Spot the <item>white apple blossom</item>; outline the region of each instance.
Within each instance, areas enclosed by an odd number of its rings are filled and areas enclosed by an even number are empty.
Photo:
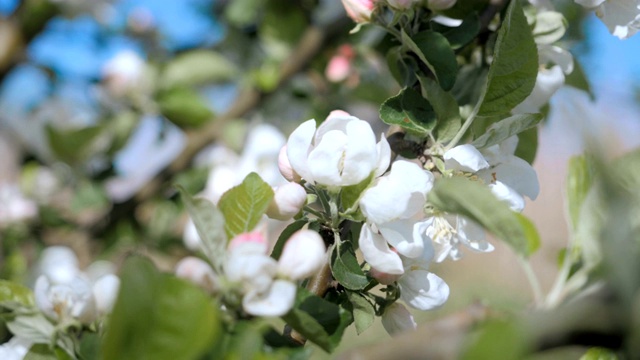
[[[7,342],[1,345],[0,346],[0,359],[5,360],[22,360],[26,355],[33,344],[32,340],[22,337],[14,336]]]
[[[391,335],[396,335],[409,330],[416,330],[417,325],[413,317],[404,305],[396,302],[386,308],[381,318],[382,324],[386,331]]]
[[[378,144],[370,124],[343,111],[333,111],[323,123],[316,129],[315,119],[309,120],[301,124],[291,135],[287,143],[287,155],[293,170],[308,182],[331,187],[336,187],[354,185],[359,183],[371,175],[378,176],[385,172],[389,164],[390,158],[390,146],[382,134]]]
[[[224,267],[224,275],[229,282],[235,286],[242,295],[242,307],[247,313],[258,316],[281,316],[290,310],[294,304],[297,286],[295,281],[303,279],[317,272],[326,260],[326,249],[320,236],[315,232],[308,230],[300,230],[292,235],[285,245],[281,256],[278,262],[267,254],[268,245],[266,238],[260,233],[252,233],[240,234],[230,242]]]
[[[118,53],[112,58],[106,62],[102,70],[102,73],[106,87],[114,96],[121,96],[125,95],[139,86],[143,73],[145,65],[144,60],[136,53],[130,50],[126,50]]]
[[[64,323],[69,321],[76,320],[84,324],[88,324],[95,320],[97,315],[96,302],[92,290],[90,282],[86,278],[79,275],[67,283],[53,283],[47,276],[43,275],[37,279],[34,290],[34,295],[36,304],[41,311],[48,317],[58,322]]]
[[[112,310],[117,298],[120,286],[120,280],[116,275],[108,274],[97,279],[92,286],[93,297],[94,296],[96,304],[96,309],[99,315],[105,315],[111,313]]]
[[[214,293],[219,287],[218,278],[214,271],[208,263],[201,259],[190,256],[182,259],[176,264],[175,272],[176,276],[190,281],[211,293]]]
[[[501,143],[479,151],[469,144],[457,146],[444,153],[445,165],[447,169],[474,173],[488,185],[496,196],[509,204],[514,211],[522,211],[524,207],[524,195],[535,201],[539,191],[539,185],[536,172],[530,164],[514,155],[518,140],[517,136],[512,136]]]
[[[458,260],[462,257],[462,253],[459,247],[462,245],[475,251],[482,252],[490,252],[494,250],[493,246],[485,240],[485,236],[484,229],[479,225],[466,217],[459,215],[437,215],[427,219],[427,234],[433,241],[436,253],[433,261],[442,262],[448,257],[454,260]]]
[[[613,35],[621,39],[626,39],[632,36],[640,30],[640,0],[575,0],[575,2],[587,8],[595,10],[596,14],[602,21]]]
[[[270,218],[278,220],[290,220],[302,209],[306,202],[307,194],[304,188],[299,183],[292,182],[274,188],[274,195],[265,214]]]
[[[24,221],[37,215],[37,205],[32,201],[23,195],[17,184],[9,183],[0,183],[0,227],[1,227],[14,222]]]
[[[388,274],[400,274],[404,272],[399,254],[409,257],[420,257],[424,250],[425,242],[429,242],[424,222],[416,221],[415,217],[421,218],[428,191],[432,188],[434,179],[433,174],[423,169],[417,164],[402,160],[393,163],[391,170],[388,174],[377,179],[373,186],[365,190],[359,202],[360,209],[367,220],[367,224],[363,225],[359,240],[359,245],[365,260],[373,267]],[[395,251],[390,250],[389,245],[393,246]]]

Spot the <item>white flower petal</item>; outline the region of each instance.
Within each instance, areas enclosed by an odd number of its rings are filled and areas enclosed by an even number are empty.
[[[359,246],[364,258],[371,266],[377,270],[388,274],[397,275],[404,273],[402,262],[398,254],[392,251],[389,247],[386,240],[381,235],[374,233],[368,224],[364,224],[362,228],[359,239]]]
[[[309,165],[307,161],[308,156],[311,146],[316,128],[316,122],[312,119],[303,123],[294,130],[290,136],[287,143],[287,155],[290,163],[295,172],[308,181],[312,183],[313,179],[309,170]]]
[[[489,164],[481,153],[472,144],[465,144],[454,147],[444,153],[445,167],[449,169],[470,172],[476,172],[482,169],[488,168]]]
[[[506,161],[490,169],[478,173],[478,175],[488,182],[492,182],[494,179],[503,183],[514,190],[518,193],[526,196],[533,200],[536,199],[539,193],[539,184],[537,174],[531,165],[524,160],[513,156]]]
[[[445,303],[449,295],[449,287],[443,280],[434,274],[421,269],[406,272],[398,281],[401,292],[401,299],[411,307],[421,310],[430,310],[440,306]]]
[[[110,313],[116,301],[120,285],[120,281],[118,277],[111,274],[109,274],[102,277],[95,282],[92,289],[96,304],[96,308],[99,314],[106,314]]]
[[[345,186],[358,184],[369,176],[373,170],[378,167],[378,152],[375,137],[370,125],[366,121],[356,120],[348,123],[346,129],[346,134],[349,140],[348,146],[345,151],[341,174],[342,180],[340,185]]]
[[[285,245],[278,263],[278,272],[292,280],[300,280],[309,277],[319,271],[327,260],[326,251],[323,239],[317,232],[310,230],[300,230],[291,236]]]
[[[276,280],[269,289],[263,292],[252,291],[246,294],[243,299],[243,308],[248,313],[257,316],[271,316],[275,317],[284,315],[292,308],[294,303],[297,287],[294,283],[284,280]]]
[[[378,177],[385,173],[389,166],[391,158],[391,151],[390,146],[384,134],[381,134],[380,139],[376,146],[378,156],[376,169],[374,173],[374,177]]]
[[[422,230],[426,230],[421,224],[411,220],[397,220],[392,222],[386,223],[378,226],[379,231],[389,244],[393,246],[401,255],[412,258],[420,257],[424,253],[425,241],[429,241],[426,235],[426,231],[420,231]]]
[[[219,286],[217,276],[209,264],[203,260],[192,256],[184,258],[178,262],[175,269],[175,273],[177,277],[185,279],[201,287],[211,293],[217,290]]]
[[[481,252],[490,252],[494,250],[494,246],[485,240],[485,233],[483,228],[475,222],[463,216],[459,215],[457,217],[456,230],[459,238],[463,244],[476,251]]]
[[[381,318],[382,324],[386,331],[391,335],[395,335],[410,330],[416,330],[417,325],[411,313],[401,304],[395,302],[386,308]]]
[[[502,201],[506,202],[512,210],[518,212],[522,212],[525,206],[525,202],[524,197],[511,188],[506,185],[500,181],[496,181],[495,183],[488,185],[491,191],[496,197]]]
[[[309,154],[308,158],[309,170],[314,181],[321,184],[339,186],[342,182],[342,171],[344,168],[344,162],[345,152],[348,145],[349,139],[345,133],[335,130],[331,130],[322,136],[322,141],[313,148]]]
[[[278,187],[274,189],[274,195],[265,214],[270,218],[278,220],[289,220],[299,213],[305,203],[307,198],[307,194],[304,188],[299,183],[291,182]]]
[[[245,291],[255,291],[259,293],[265,291],[270,287],[277,272],[277,264],[275,260],[269,256],[258,254],[237,254],[232,251],[224,266],[225,274],[230,282],[234,282],[243,287]]]

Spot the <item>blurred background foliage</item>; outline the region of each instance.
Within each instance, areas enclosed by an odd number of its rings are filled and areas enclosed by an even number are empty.
[[[380,103],[400,90],[388,69],[384,54],[392,44],[383,31],[371,26],[349,35],[352,24],[337,0],[0,0],[0,278],[28,283],[29,269],[44,245],[63,244],[72,247],[85,265],[99,257],[119,262],[132,251],[150,256],[162,270],[170,270],[177,259],[187,254],[182,238],[187,216],[172,184],[180,184],[191,194],[204,190],[213,160],[206,149],[221,143],[240,154],[250,128],[260,123],[273,124],[287,134],[302,121],[310,118],[323,119],[332,109],[345,109],[384,130],[377,114]],[[594,127],[606,144],[627,148],[637,143],[639,125],[637,104],[640,44],[638,35],[622,44],[571,0],[554,3],[571,24],[563,41],[581,63],[585,73],[591,87],[600,116]],[[548,289],[557,270],[557,254],[570,236],[563,218],[557,183],[565,176],[564,159],[584,148],[583,131],[574,123],[561,121],[573,114],[562,92],[552,100],[547,123],[542,129],[537,165],[544,194],[546,181],[550,195],[528,209],[542,233],[543,249],[533,263],[541,273],[543,288]],[[480,297],[494,308],[508,312],[523,308],[530,298],[521,274],[506,274],[514,263],[502,260],[506,252],[503,248],[483,261],[471,255],[463,266],[440,265],[438,272],[451,284],[453,296],[444,309],[421,317],[422,321],[461,309]],[[634,228],[625,222],[628,203],[607,178],[598,185],[610,196],[603,206],[612,218],[605,228],[618,238],[638,236],[619,232]],[[624,247],[613,247],[605,255],[605,277],[630,272],[609,257]],[[368,337],[343,341],[344,349],[370,342],[383,331],[377,326]],[[494,337],[511,331],[496,324]],[[619,151],[598,150],[605,158]],[[474,3],[458,0],[458,8]],[[465,277],[472,269],[481,269],[474,276]],[[331,61],[343,65],[330,71]],[[634,297],[622,297],[632,305]]]

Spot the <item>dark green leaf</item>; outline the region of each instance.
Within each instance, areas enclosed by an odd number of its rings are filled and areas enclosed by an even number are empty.
[[[253,230],[265,212],[270,202],[274,195],[272,188],[255,173],[250,173],[241,184],[229,190],[221,197],[218,207],[224,216],[225,222],[225,230],[228,238],[231,239],[237,235],[243,233]]]
[[[295,330],[327,352],[331,353],[334,347],[329,336],[321,324],[306,312],[299,309],[293,308],[289,313],[282,317],[291,328]]]
[[[196,86],[208,83],[232,80],[237,75],[238,70],[234,63],[228,60],[220,54],[214,51],[201,49],[184,53],[177,56],[169,63],[161,74],[160,85],[163,89],[188,86]]]
[[[533,127],[518,134],[519,142],[514,155],[523,159],[531,165],[535,159],[537,151],[538,143],[538,127]]]
[[[369,185],[373,179],[373,172],[370,176],[361,182],[355,185],[347,186],[342,188],[340,194],[342,206],[345,211],[349,210],[357,206],[357,203],[362,193]]]
[[[542,114],[517,114],[492,124],[485,133],[473,141],[472,143],[476,148],[480,149],[492,146],[500,143],[510,137],[536,126],[543,118]]]
[[[290,224],[283,230],[274,246],[273,250],[271,254],[271,257],[278,260],[281,255],[282,251],[287,240],[297,231],[303,228],[309,221],[308,219],[299,219]]]
[[[192,198],[181,186],[177,186],[190,216],[193,221],[203,246],[203,250],[216,269],[220,269],[226,252],[227,238],[225,232],[225,219],[221,211],[217,209],[213,203],[203,198]]]
[[[479,19],[476,13],[472,13],[465,18],[460,26],[443,31],[442,33],[449,43],[451,48],[455,50],[461,48],[471,42],[476,36],[480,30],[480,26]]]
[[[429,133],[436,126],[436,115],[430,103],[417,92],[410,88],[406,88],[397,95],[388,99],[381,105],[380,112],[380,117],[385,124],[393,125],[397,125],[407,130],[408,132],[423,136]]]
[[[29,350],[29,351],[24,358],[24,360],[58,360],[55,351],[47,344],[34,344]]]
[[[526,257],[536,251],[539,246],[539,237],[535,228],[527,218],[511,210],[506,203],[501,201],[494,196],[488,187],[476,181],[460,177],[440,179],[429,193],[428,198],[431,203],[439,209],[447,212],[464,215],[474,220],[508,244],[518,253]]]
[[[220,333],[220,326],[217,312],[210,299],[203,291],[192,284],[177,278],[159,273],[147,259],[132,257],[127,260],[122,269],[120,290],[103,343],[103,360],[130,359],[152,359],[157,360],[198,359],[215,340]]]
[[[200,126],[213,118],[213,113],[197,92],[189,88],[183,87],[176,87],[160,93],[157,100],[161,113],[172,122],[178,126],[191,127],[195,127]]]
[[[368,285],[369,281],[360,267],[353,250],[350,244],[345,242],[334,247],[331,256],[331,269],[334,277],[341,285],[350,290],[359,290],[363,289]]]
[[[443,143],[453,139],[461,126],[461,122],[458,103],[452,94],[444,90],[429,78],[423,77],[419,78],[421,85],[422,91],[426,98],[430,101],[437,116],[437,124],[432,133],[438,142]]]
[[[79,163],[91,156],[90,147],[102,132],[102,126],[90,126],[77,129],[66,130],[53,128],[55,127],[48,125],[45,128],[48,142],[55,155],[61,160],[70,163]]]
[[[478,113],[479,116],[488,116],[503,113],[510,110],[523,101],[530,93],[534,87],[538,71],[538,61],[537,48],[530,29],[521,7],[518,1],[511,1],[498,34],[493,61],[490,67],[487,84],[483,95]]]
[[[375,309],[372,303],[364,296],[359,293],[355,292],[347,292],[349,300],[351,303],[353,310],[353,315],[356,328],[357,334],[361,334],[366,330],[373,324],[375,317]]]
[[[426,30],[410,38],[403,30],[402,35],[402,40],[420,59],[430,70],[435,76],[441,87],[445,90],[450,90],[455,83],[457,74],[458,67],[456,57],[454,52],[446,38],[441,34],[430,30]]]
[[[91,360],[100,358],[101,341],[101,337],[99,334],[95,333],[84,332],[80,341],[79,350],[79,354],[81,359]]]

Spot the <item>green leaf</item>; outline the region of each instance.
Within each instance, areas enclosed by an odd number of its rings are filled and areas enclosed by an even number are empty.
[[[403,43],[408,46],[429,69],[435,76],[441,87],[445,90],[450,90],[455,83],[457,74],[458,67],[456,57],[454,52],[446,38],[441,34],[431,30],[427,30],[419,33],[411,38],[403,31],[401,35]]]
[[[357,333],[359,335],[369,328],[373,324],[375,317],[375,309],[372,303],[364,296],[359,293],[355,292],[347,292],[349,300],[353,308],[353,315]]]
[[[54,326],[50,321],[46,319],[42,313],[37,313],[33,314],[16,316],[12,321],[7,322],[7,328],[16,336],[29,339],[36,343],[44,343],[48,344],[52,342],[56,330]]]
[[[91,154],[90,147],[102,132],[102,126],[90,126],[77,129],[57,129],[50,125],[46,125],[45,130],[49,144],[54,153],[59,159],[69,163],[75,164],[80,163],[88,158]]]
[[[199,359],[221,332],[218,314],[209,297],[200,289],[190,283],[177,278],[159,273],[149,261],[143,258],[131,257],[125,263],[122,270],[120,291],[103,342],[103,360],[130,359],[152,359],[156,360]]]
[[[565,84],[566,85],[585,91],[590,95],[591,100],[595,100],[595,95],[592,90],[585,73],[580,63],[576,57],[573,58],[574,65],[573,70],[570,74],[566,75]]]
[[[461,360],[493,359],[510,360],[517,360],[525,358],[528,348],[523,328],[512,322],[497,321],[493,321],[483,325],[471,345],[462,353]]]
[[[523,159],[529,163],[529,164],[533,164],[537,152],[538,142],[538,127],[533,127],[518,134],[519,142],[514,155]]]
[[[331,255],[331,269],[334,277],[341,285],[350,290],[359,290],[363,289],[368,285],[369,281],[360,267],[351,245],[346,242],[339,245],[336,245]]]
[[[487,116],[499,114],[512,109],[524,100],[531,92],[535,84],[538,71],[538,61],[537,48],[530,29],[521,7],[518,1],[511,1],[498,34],[493,61],[490,67],[487,84],[481,99],[481,104],[478,112],[478,116]]]
[[[307,219],[299,219],[290,224],[283,230],[274,246],[272,253],[271,252],[271,257],[278,260],[287,241],[293,234],[304,227],[310,221]]]
[[[329,336],[321,324],[306,312],[295,308],[281,318],[295,330],[327,352],[330,353],[334,348]]]
[[[439,209],[446,212],[464,215],[474,220],[508,244],[518,253],[526,257],[536,251],[540,242],[539,237],[532,223],[525,217],[511,210],[506,203],[496,198],[487,186],[475,181],[460,177],[439,179],[428,195],[429,202]]]
[[[542,114],[517,114],[492,124],[485,133],[473,141],[472,143],[476,148],[480,149],[492,146],[498,144],[512,136],[534,127],[541,121],[543,117]]]
[[[543,11],[537,13],[534,27],[532,33],[536,43],[539,44],[551,44],[556,42],[564,36],[568,23],[564,16],[561,13],[553,11]]]
[[[214,114],[197,92],[189,88],[183,87],[175,87],[160,93],[157,100],[161,113],[176,125],[183,127],[197,127],[209,121],[213,118]]]
[[[236,65],[217,52],[210,50],[204,50],[200,49],[184,53],[177,56],[167,65],[161,75],[160,82],[161,89],[168,89],[176,87],[182,87],[197,86],[209,83],[227,81],[234,79],[238,73]]]
[[[342,207],[345,211],[354,210],[358,206],[357,204],[364,190],[366,190],[371,183],[373,179],[373,172],[366,179],[355,185],[347,186],[342,188],[340,194],[341,201]]]
[[[618,360],[619,358],[614,351],[605,348],[593,347],[588,350],[583,356],[581,356],[579,360]]]
[[[463,21],[461,25],[454,28],[450,28],[442,33],[449,43],[452,49],[456,50],[461,48],[469,43],[475,38],[478,33],[480,29],[480,25],[478,15],[475,13],[470,13]]]
[[[78,352],[81,359],[85,359],[89,360],[94,359],[99,359],[101,352],[101,336],[97,333],[83,332],[80,342]]]
[[[203,250],[216,269],[221,269],[226,251],[227,239],[225,231],[225,219],[221,211],[217,209],[213,203],[203,198],[192,198],[181,186],[177,186],[189,214],[193,221],[203,246]]]
[[[445,91],[431,79],[426,77],[420,77],[421,88],[424,95],[432,105],[437,117],[437,124],[432,132],[437,141],[443,143],[453,139],[461,126],[461,122],[459,108],[458,104],[454,96],[449,92]]]
[[[386,100],[380,107],[380,117],[385,124],[393,125],[397,125],[416,135],[423,136],[429,133],[436,126],[436,115],[430,103],[425,99],[416,91],[410,88],[406,88],[397,95]]]
[[[30,348],[28,353],[25,355],[24,360],[58,360],[56,353],[48,344],[44,344],[40,343],[41,344],[35,344]]]
[[[593,180],[593,168],[585,155],[571,157],[568,163],[568,173],[566,183],[566,204],[571,224],[573,229],[577,229],[581,209],[585,199],[591,187]]]
[[[265,212],[274,195],[272,188],[255,173],[250,173],[241,184],[231,189],[222,195],[218,205],[225,218],[225,229],[228,239],[231,239],[237,235],[243,233],[253,230]]]
[[[256,21],[258,15],[264,7],[265,0],[234,0],[224,7],[224,14],[226,19],[233,25],[240,27],[248,26]]]
[[[7,308],[13,310],[19,307],[31,307],[35,306],[35,302],[33,292],[28,288],[22,285],[9,281],[0,279],[0,308]]]

